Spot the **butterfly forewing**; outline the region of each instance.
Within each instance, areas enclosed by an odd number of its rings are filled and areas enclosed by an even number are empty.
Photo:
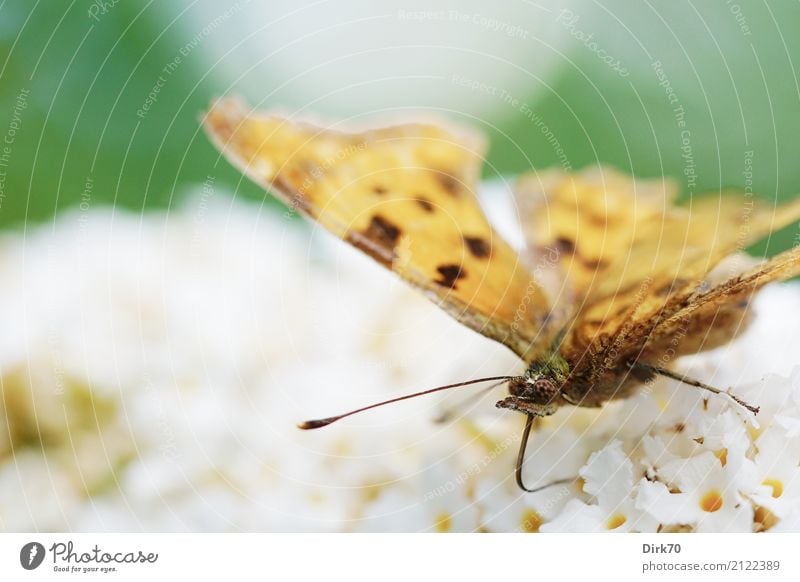
[[[515,251],[494,232],[476,199],[475,193],[482,157],[482,140],[462,131],[431,124],[405,124],[356,133],[345,133],[294,122],[282,117],[249,112],[240,102],[228,99],[216,102],[204,120],[207,131],[229,160],[292,207],[413,284],[463,324],[504,344],[526,359],[534,359],[548,348],[554,330],[546,325],[550,305],[539,284],[524,269]]]

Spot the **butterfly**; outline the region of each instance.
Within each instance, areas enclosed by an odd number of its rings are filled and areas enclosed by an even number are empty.
[[[527,174],[516,180],[514,195],[527,245],[521,255],[498,235],[482,210],[476,194],[486,141],[474,131],[444,123],[406,123],[353,132],[324,128],[277,115],[255,112],[235,97],[214,101],[203,122],[207,134],[228,160],[291,207],[397,274],[463,325],[510,348],[528,365],[523,375],[483,378],[435,388],[299,425],[306,429],[323,427],[352,414],[422,394],[489,381],[508,383],[509,394],[495,405],[527,415],[514,476],[520,488],[530,492],[522,477],[525,449],[535,418],[550,415],[564,405],[598,407],[611,400],[624,398],[659,374],[729,398],[756,414],[759,409],[724,391],[668,369],[674,358],[723,345],[747,328],[751,296],[767,283],[800,275],[800,247],[757,262],[740,250],[800,218],[800,199],[777,206],[755,199],[750,193],[733,191],[692,197],[688,204],[676,205],[677,187],[668,180],[636,180],[602,165],[577,172],[554,170]]]

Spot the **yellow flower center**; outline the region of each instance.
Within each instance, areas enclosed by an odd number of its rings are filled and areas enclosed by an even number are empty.
[[[721,509],[723,505],[723,499],[720,493],[716,490],[712,490],[705,494],[700,501],[700,506],[703,511],[710,512],[715,512]]]
[[[767,479],[763,481],[763,484],[772,487],[772,494],[773,498],[778,498],[782,495],[783,491],[783,485],[781,481],[777,479]]]
[[[627,519],[624,515],[620,514],[615,514],[608,519],[607,526],[607,530],[613,530],[618,528],[626,523]]]
[[[778,523],[778,519],[769,509],[759,506],[755,509],[754,520],[756,527],[756,531],[766,531],[768,530]]]
[[[381,486],[376,484],[370,484],[364,486],[361,490],[364,500],[368,503],[370,503],[377,500],[381,493]]]
[[[449,514],[442,512],[437,515],[434,527],[436,532],[441,533],[446,533],[450,531],[452,527],[452,520]]]
[[[763,427],[756,427],[752,425],[748,424],[747,431],[752,441],[756,441],[763,431]]]
[[[522,515],[520,528],[523,533],[538,533],[542,524],[544,523],[544,520],[540,514],[532,509],[527,509]]]

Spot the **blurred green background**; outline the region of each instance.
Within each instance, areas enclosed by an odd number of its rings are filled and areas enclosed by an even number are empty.
[[[800,86],[795,65],[800,58],[800,3],[647,1],[507,2],[495,7],[479,2],[300,2],[275,1],[266,6],[255,3],[88,1],[53,3],[7,0],[0,5],[0,132],[6,136],[0,164],[0,227],[18,229],[28,222],[48,220],[62,207],[107,203],[135,209],[176,205],[185,191],[209,177],[243,196],[262,200],[264,194],[219,159],[198,128],[198,118],[213,96],[237,92],[259,107],[279,106],[289,111],[314,111],[334,118],[378,114],[388,109],[430,108],[480,127],[492,138],[486,174],[510,174],[562,164],[575,169],[601,160],[640,176],[671,175],[681,182],[685,194],[748,184],[764,199],[788,199],[800,191],[800,166],[795,159],[800,143]],[[791,244],[792,232],[775,240],[771,253]]]

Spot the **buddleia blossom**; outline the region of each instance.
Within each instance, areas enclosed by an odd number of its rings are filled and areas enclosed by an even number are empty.
[[[513,469],[524,417],[493,408],[504,388],[487,393],[468,389],[382,408],[318,431],[300,432],[294,424],[423,388],[487,375],[520,373],[525,366],[501,346],[464,329],[397,280],[331,238],[241,202],[205,192],[173,212],[138,215],[102,209],[59,215],[54,225],[3,236],[0,246],[0,377],[3,398],[0,419],[0,528],[7,530],[288,531],[541,532],[578,531],[795,531],[800,528],[800,368],[796,368],[800,331],[788,314],[800,312],[800,285],[771,285],[756,297],[752,328],[726,347],[674,362],[676,368],[762,407],[755,417],[730,399],[659,378],[628,399],[596,409],[565,408],[536,423],[523,472],[528,485],[559,484],[529,495],[515,487]],[[452,411],[449,422],[434,422],[443,411]]]

